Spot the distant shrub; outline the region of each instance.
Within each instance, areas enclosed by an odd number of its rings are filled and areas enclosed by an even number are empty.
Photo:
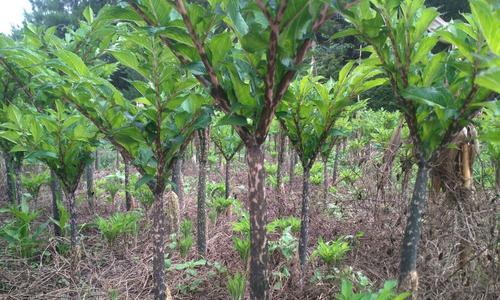
[[[31,174],[27,176],[22,175],[21,178],[22,185],[25,187],[28,192],[33,198],[35,202],[38,197],[41,186],[50,183],[51,177],[49,172],[47,171],[34,175]]]
[[[298,244],[297,238],[292,235],[291,230],[291,225],[290,227],[285,228],[282,233],[280,237],[277,241],[269,241],[269,249],[270,253],[275,252],[273,251],[279,250],[285,259],[288,261],[292,260],[296,252]]]
[[[267,175],[271,176],[275,176],[277,173],[277,164],[269,163],[266,161],[264,164],[265,170],[267,174]]]
[[[184,219],[180,227],[180,237],[178,241],[179,252],[180,252],[181,257],[186,257],[193,244],[193,235],[192,231],[193,225],[192,221],[188,219]]]
[[[225,185],[224,183],[208,182],[206,186],[207,191],[208,195],[212,198],[224,197],[225,195]]]
[[[315,174],[310,177],[310,183],[314,185],[321,185],[323,183],[324,179],[323,175],[321,174]]]
[[[340,171],[340,175],[339,176],[341,181],[342,181],[347,184],[352,185],[361,177],[361,172],[358,170],[348,169],[344,169]]]
[[[137,183],[140,179],[140,177],[136,175],[132,175],[130,179],[129,186],[129,190],[133,198],[138,201],[141,205],[147,209],[151,206],[154,200],[154,195],[146,184],[143,184],[137,187]]]
[[[114,203],[115,198],[119,191],[124,188],[124,175],[120,173],[115,173],[117,174],[112,174],[105,177],[96,182],[97,187],[105,191],[108,195],[108,201],[112,203]]]

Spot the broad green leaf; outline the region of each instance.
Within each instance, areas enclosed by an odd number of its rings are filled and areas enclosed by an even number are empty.
[[[447,108],[446,105],[452,101],[452,96],[449,91],[444,88],[426,87],[418,88],[420,87],[410,87],[403,91],[402,92],[402,96],[409,99],[416,101],[419,103],[427,105],[431,107],[437,107],[443,109]]]
[[[87,67],[81,58],[77,55],[69,51],[62,49],[59,50],[55,52],[55,54],[61,61],[73,70],[79,75],[84,76],[89,76],[89,71]]]
[[[237,126],[247,126],[248,124],[248,122],[246,118],[244,117],[232,114],[228,115],[226,115],[220,119],[216,126],[228,125]]]
[[[19,138],[20,138],[21,134],[15,131],[0,131],[0,138],[2,138],[9,141],[13,143],[17,143]]]
[[[141,179],[136,182],[135,187],[137,189],[141,187],[141,186],[150,182],[153,180],[154,180],[154,176],[148,175],[144,175]]]
[[[256,105],[256,100],[250,93],[250,89],[249,85],[248,85],[241,81],[241,80],[238,75],[239,74],[235,74],[235,71],[231,71],[230,74],[231,82],[234,89],[235,95],[237,99],[236,100],[244,105],[248,106],[252,106],[252,107]]]
[[[34,143],[37,144],[39,143],[42,137],[42,130],[37,120],[33,119],[32,120],[30,127],[30,132],[33,138]]]
[[[500,93],[500,67],[493,67],[478,74],[476,78],[476,84],[491,90],[497,93]]]
[[[10,151],[11,152],[27,152],[28,150],[29,149],[25,146],[20,144],[16,144]]]
[[[32,159],[36,159],[40,160],[47,159],[58,159],[58,157],[57,153],[52,152],[48,151],[36,151],[29,153],[26,157],[27,159],[31,158]]]
[[[333,35],[332,35],[331,39],[337,39],[346,37],[351,36],[357,35],[359,34],[358,30],[357,30],[353,28],[349,28],[342,31],[338,32]]]
[[[499,39],[500,33],[500,16],[498,4],[494,5],[490,5],[487,1],[483,0],[469,0],[470,5],[472,14],[474,18],[479,25],[484,36],[492,52],[497,55],[500,55],[500,43]]]
[[[100,10],[96,19],[98,22],[106,23],[119,20],[126,21],[131,21],[141,23],[139,22],[144,22],[143,20],[132,8],[128,7],[125,8],[120,6],[106,6]]]
[[[113,134],[114,136],[120,143],[124,144],[128,144],[137,142],[141,143],[145,143],[144,137],[142,135],[138,129],[134,127],[126,127],[122,128],[119,128],[115,130],[114,130]]]
[[[436,8],[432,7],[433,8],[427,8],[422,10],[421,14],[417,17],[417,20],[415,24],[415,28],[413,34],[413,40],[414,42],[418,41],[423,33],[428,30],[428,29],[430,25],[439,14],[439,13]]]
[[[212,55],[212,63],[216,68],[219,64],[230,51],[233,45],[231,39],[229,32],[224,32],[214,36],[210,41],[208,45]]]
[[[423,83],[422,81],[423,86],[430,86],[438,75],[440,71],[443,67],[443,64],[446,57],[446,53],[441,52],[439,54],[433,55],[429,62],[426,64],[422,77],[423,77]]]
[[[240,1],[238,0],[228,0],[227,5],[227,12],[229,17],[240,35],[246,35],[248,32],[249,28],[246,22],[243,18],[240,11]]]
[[[470,45],[468,45],[465,41],[461,39],[453,33],[449,31],[443,31],[439,33],[441,34],[440,35],[443,40],[448,42],[456,47],[462,54],[462,55],[466,58],[471,62],[475,61],[474,60],[472,53],[472,49]]]
[[[130,51],[124,50],[110,50],[111,54],[122,64],[132,69],[137,71],[137,67],[139,66],[139,63],[134,53]],[[145,76],[143,75],[141,71],[141,75]]]
[[[88,23],[92,23],[94,18],[94,14],[92,8],[89,6],[88,6],[84,9],[83,14],[83,15],[85,19]]]
[[[412,63],[415,64],[425,60],[427,58],[438,41],[437,37],[429,36],[424,38],[419,42],[419,43],[415,52],[413,52]]]

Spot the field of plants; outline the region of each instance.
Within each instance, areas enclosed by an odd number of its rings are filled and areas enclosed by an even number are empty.
[[[368,300],[411,299],[498,299],[500,295],[499,269],[500,249],[499,221],[500,169],[500,7],[497,0],[458,1],[453,9],[446,1],[378,0],[333,1],[315,0],[244,1],[230,0],[148,0],[108,1],[30,0],[32,7],[22,28],[15,28],[10,36],[0,34],[0,209],[0,299],[311,299]]]

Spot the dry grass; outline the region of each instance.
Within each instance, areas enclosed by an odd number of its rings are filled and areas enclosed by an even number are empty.
[[[111,250],[94,228],[81,233],[82,256],[77,266],[78,276],[73,276],[69,257],[57,253],[56,248],[57,241],[49,236],[42,251],[33,259],[21,259],[2,252],[0,259],[0,299],[67,299],[74,297],[81,299],[152,299],[152,243],[148,237],[149,219],[142,224],[137,243],[127,241]],[[422,299],[498,299],[500,287],[498,281],[498,229],[496,224],[497,204],[491,193],[479,188],[474,195],[474,201],[465,205],[453,205],[438,199],[429,202],[418,261]],[[341,266],[347,266],[368,276],[376,288],[385,280],[398,277],[399,245],[406,217],[406,205],[400,196],[398,183],[394,182],[387,187],[385,200],[376,203],[375,166],[366,164],[362,166],[363,176],[352,186],[339,185],[338,192],[331,200],[342,210],[342,218],[336,218],[325,209],[320,186],[313,187],[313,204],[311,209],[310,246],[311,253],[318,238],[333,239],[343,235],[352,235],[359,231],[364,232],[364,237],[360,238]],[[171,270],[167,272],[167,282],[174,299],[228,299],[226,288],[226,272],[218,272],[212,265],[198,268],[195,278],[200,280],[196,291],[185,294],[181,291],[192,284],[194,279],[183,271]],[[243,264],[232,246],[231,223],[236,217],[222,217],[216,224],[209,222],[207,246],[209,262],[217,262],[226,267],[230,274],[243,269]],[[339,280],[317,283],[307,282],[302,292],[293,279],[289,279],[281,289],[272,291],[272,299],[332,299],[338,290]],[[300,204],[300,177],[294,184],[286,186],[286,200],[278,203],[272,189],[268,189],[269,220],[277,217],[279,213],[298,216]],[[189,164],[185,171],[185,183],[189,186],[186,196],[186,216],[194,220],[196,215],[195,199],[196,170]],[[236,163],[233,178],[234,195],[245,204],[245,168],[242,163]],[[43,189],[38,204],[43,216],[39,219],[45,221],[50,211],[49,190]],[[89,212],[85,202],[79,208],[79,223],[90,222],[96,217]],[[279,257],[272,257],[270,274],[286,265],[283,259]],[[315,269],[324,270],[319,261],[310,262],[308,278],[312,278]],[[222,182],[222,175],[214,165],[210,174],[210,180]],[[102,200],[98,206],[99,213],[106,214],[113,209]],[[459,241],[466,241],[468,246],[466,258],[457,245]],[[171,251],[170,258],[174,264],[183,262],[176,251]],[[196,251],[194,246],[186,260],[196,259]],[[107,171],[100,171],[95,177],[103,177]],[[293,276],[295,266],[290,266]],[[0,249],[5,248],[2,240]]]

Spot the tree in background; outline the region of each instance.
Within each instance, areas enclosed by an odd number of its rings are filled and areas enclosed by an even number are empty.
[[[217,122],[215,126],[211,130],[211,138],[216,147],[220,153],[224,157],[225,163],[225,197],[229,199],[231,191],[230,180],[231,162],[240,149],[242,148],[243,144],[241,140],[234,130],[230,125],[225,125],[221,122]],[[219,117],[219,121],[225,120]]]
[[[39,26],[43,26],[47,28],[55,26],[57,29],[58,35],[62,37],[65,32],[71,28],[76,28],[82,18],[84,10],[89,7],[94,11],[98,11],[107,4],[116,4],[120,1],[114,0],[29,0],[32,8],[31,12],[25,14],[25,21]]]
[[[441,15],[446,21],[450,21],[452,19],[463,19],[462,13],[470,13],[469,1],[465,0],[455,0],[451,1],[447,0],[426,0],[425,3],[428,6],[432,6],[437,8],[442,15]]]
[[[21,201],[21,196],[19,183],[20,181],[20,169],[24,156],[22,152],[12,152],[12,150],[15,146],[15,144],[5,139],[0,139],[0,151],[2,152],[5,165],[7,196],[8,200],[11,204],[20,203]],[[0,124],[7,122],[8,118],[7,112],[6,110],[7,106],[15,101],[17,97],[15,93],[17,86],[10,76],[6,69],[10,67],[8,66],[0,55],[0,75],[2,79],[0,81]]]
[[[386,83],[386,78],[374,78],[383,71],[373,67],[368,62],[354,67],[354,62],[350,62],[342,68],[337,81],[330,80],[323,84],[321,83],[322,77],[307,76],[296,82],[285,96],[284,100],[280,105],[276,114],[299,157],[303,170],[303,185],[301,219],[301,229],[299,245],[299,256],[302,274],[301,278],[304,277],[307,258],[307,251],[309,232],[308,228],[309,222],[310,170],[322,148],[328,142],[333,143],[334,139],[330,138],[335,130],[335,122],[347,112],[352,114],[355,109],[351,107],[360,93],[371,88]]]
[[[47,110],[45,114],[33,114],[34,112],[26,109],[22,111],[17,107],[12,105],[7,108],[8,122],[2,125],[3,129],[0,133],[0,137],[16,144],[18,152],[25,152],[29,158],[33,158],[43,162],[52,170],[61,182],[67,199],[70,216],[71,244],[76,260],[79,256],[77,233],[77,213],[75,199],[75,192],[86,164],[91,158],[97,138],[97,130],[82,116],[66,110],[61,102],[56,101],[56,110]]]

